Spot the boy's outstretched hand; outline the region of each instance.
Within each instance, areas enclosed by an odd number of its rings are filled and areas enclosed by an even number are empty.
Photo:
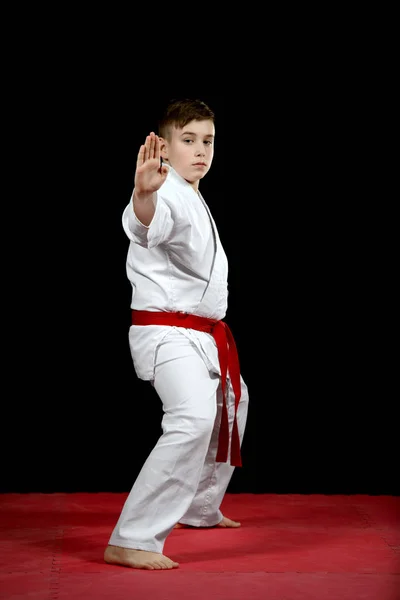
[[[137,159],[135,178],[135,194],[137,197],[150,195],[157,191],[165,181],[168,173],[168,167],[160,164],[160,141],[158,136],[153,131],[146,138],[145,144],[140,147]]]

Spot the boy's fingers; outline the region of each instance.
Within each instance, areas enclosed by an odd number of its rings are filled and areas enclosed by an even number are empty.
[[[147,161],[153,159],[160,160],[160,144],[158,136],[155,135],[153,131],[145,138],[145,143],[141,145],[137,157],[137,167],[141,166]],[[167,172],[166,170],[162,172]]]
[[[146,158],[148,158],[149,149],[150,143],[149,136],[147,136],[143,145],[144,150],[143,155],[144,160],[146,160]]]
[[[149,158],[154,158],[155,154],[154,155],[155,145],[155,141],[154,132],[151,132],[150,136],[149,149]]]
[[[159,137],[157,136],[155,136],[155,158],[159,159],[160,157],[160,144]]]
[[[143,164],[144,160],[144,155],[145,149],[144,145],[141,145],[138,153],[137,160],[137,166],[141,166]]]

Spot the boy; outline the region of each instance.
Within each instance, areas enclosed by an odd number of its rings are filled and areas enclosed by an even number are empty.
[[[159,124],[159,136],[152,131],[138,151],[133,197],[123,213],[123,227],[130,241],[127,259],[127,275],[132,285],[132,325],[129,332],[129,343],[136,373],[139,378],[151,381],[163,404],[162,434],[141,470],[127,498],[104,555],[105,562],[141,569],[169,569],[179,567],[177,563],[162,553],[166,538],[174,527],[237,527],[241,525],[223,516],[219,508],[235,467],[241,465],[240,452],[248,411],[248,391],[240,373],[235,343],[228,327],[223,321],[227,307],[227,261],[213,218],[199,190],[199,182],[211,168],[214,152],[215,125],[213,111],[201,100],[184,100],[171,102]]]

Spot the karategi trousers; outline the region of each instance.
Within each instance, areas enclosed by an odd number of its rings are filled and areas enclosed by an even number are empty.
[[[228,462],[216,462],[222,405],[221,375],[208,369],[197,347],[178,329],[172,327],[159,345],[156,355],[153,385],[163,405],[162,434],[143,466],[125,502],[118,520],[109,540],[109,544],[125,548],[138,549],[162,553],[166,539],[177,522],[200,527],[207,527],[217,525],[223,518],[220,506],[235,468]],[[248,391],[245,383],[240,376],[241,396],[237,411],[237,421],[240,443],[242,443],[248,412]],[[229,428],[232,432],[235,405],[232,385],[228,374],[226,388]]]

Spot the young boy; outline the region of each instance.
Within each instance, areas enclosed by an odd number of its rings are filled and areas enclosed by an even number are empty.
[[[127,275],[132,285],[132,325],[129,332],[129,342],[135,370],[139,378],[151,381],[163,404],[162,434],[141,470],[127,498],[104,555],[105,562],[140,569],[169,569],[178,567],[178,563],[162,554],[166,538],[175,527],[237,527],[241,525],[221,515],[220,506],[235,467],[241,465],[240,452],[248,411],[248,391],[240,374],[236,347],[232,334],[223,320],[227,309],[227,284],[228,264],[213,218],[199,190],[199,182],[211,168],[214,152],[215,125],[213,112],[202,100],[185,100],[171,102],[159,124],[159,136],[152,131],[138,151],[133,197],[123,213],[123,227],[130,241],[127,259]]]

